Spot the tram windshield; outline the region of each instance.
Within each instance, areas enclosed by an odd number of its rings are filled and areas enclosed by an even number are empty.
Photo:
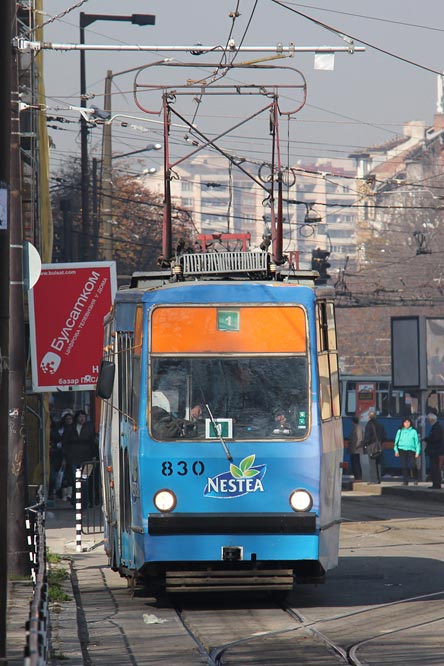
[[[242,440],[259,439],[304,438],[307,434],[309,425],[308,408],[308,375],[307,360],[305,356],[270,356],[247,357],[224,357],[153,357],[151,365],[151,395],[150,428],[152,436],[158,440],[176,440],[190,438],[205,440],[218,438]]]

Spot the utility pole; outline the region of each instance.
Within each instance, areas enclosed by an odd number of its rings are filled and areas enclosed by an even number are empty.
[[[88,152],[88,129],[87,122],[82,113],[80,121],[81,149],[81,184],[82,222],[82,233],[80,246],[81,252],[81,260],[86,261],[89,257],[89,246],[88,242],[89,226],[89,175]],[[81,49],[80,54],[80,106],[86,109],[86,74],[85,51]],[[80,44],[84,45],[84,30],[86,22],[85,15],[82,11],[80,14]]]
[[[8,507],[8,469],[9,465],[8,444],[8,417],[9,383],[8,367],[9,361],[9,220],[8,201],[10,177],[10,140],[11,120],[10,115],[11,103],[12,19],[15,0],[5,0],[0,5],[0,69],[2,85],[0,87],[0,193],[2,197],[2,203],[6,203],[6,209],[1,211],[0,228],[0,443],[0,595],[0,662],[6,661],[6,623],[8,566],[7,561],[8,544],[7,539]]]
[[[28,504],[27,489],[27,461],[24,431],[25,351],[23,255],[23,237],[21,184],[19,90],[18,85],[19,53],[15,48],[12,53],[11,66],[11,119],[10,172],[10,277],[9,300],[10,309],[9,330],[9,398],[8,417],[9,433],[8,506],[8,572],[15,576],[29,575],[30,571],[29,553],[26,536],[24,507]],[[12,20],[13,30],[17,33],[16,20]]]
[[[105,122],[103,126],[103,152],[101,194],[101,199],[102,203],[101,210],[101,214],[103,217],[103,236],[104,236],[102,257],[104,261],[109,261],[113,259],[112,224],[112,128],[110,123]],[[112,71],[108,70],[105,81],[104,100],[104,110],[111,116],[111,93]]]

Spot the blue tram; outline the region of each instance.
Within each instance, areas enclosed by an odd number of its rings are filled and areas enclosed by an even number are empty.
[[[133,276],[130,287],[117,291],[114,307],[105,321],[105,350],[97,390],[102,401],[100,442],[107,552],[111,567],[133,582],[140,580],[153,590],[170,592],[224,589],[290,590],[295,582],[320,582],[337,563],[338,553],[343,442],[333,297],[334,290],[326,286],[315,286],[313,271],[271,270],[267,252],[226,252],[182,255],[166,270]]]

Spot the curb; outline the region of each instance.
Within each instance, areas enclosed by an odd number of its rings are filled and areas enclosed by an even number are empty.
[[[431,489],[423,482],[419,482],[423,485],[413,485],[403,486],[402,481],[388,482],[383,482],[380,484],[365,482],[356,482],[351,479],[344,479],[342,485],[342,491],[346,493],[351,492],[358,492],[371,495],[388,495],[395,496],[395,495],[436,502],[444,502],[444,489]]]

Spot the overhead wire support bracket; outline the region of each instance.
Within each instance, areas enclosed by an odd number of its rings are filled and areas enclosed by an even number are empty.
[[[122,51],[157,52],[161,51],[174,52],[186,52],[196,56],[205,55],[209,53],[220,54],[225,48],[218,45],[157,45],[135,44],[96,44],[64,43],[30,40],[17,36],[12,39],[12,46],[21,53],[38,52],[42,50],[63,51]],[[245,46],[235,47],[229,51],[249,53],[272,53],[293,55],[297,53],[348,53],[365,52],[365,47],[353,46],[352,50],[347,46],[296,46],[292,43],[288,46],[284,46],[280,43],[275,46]]]

